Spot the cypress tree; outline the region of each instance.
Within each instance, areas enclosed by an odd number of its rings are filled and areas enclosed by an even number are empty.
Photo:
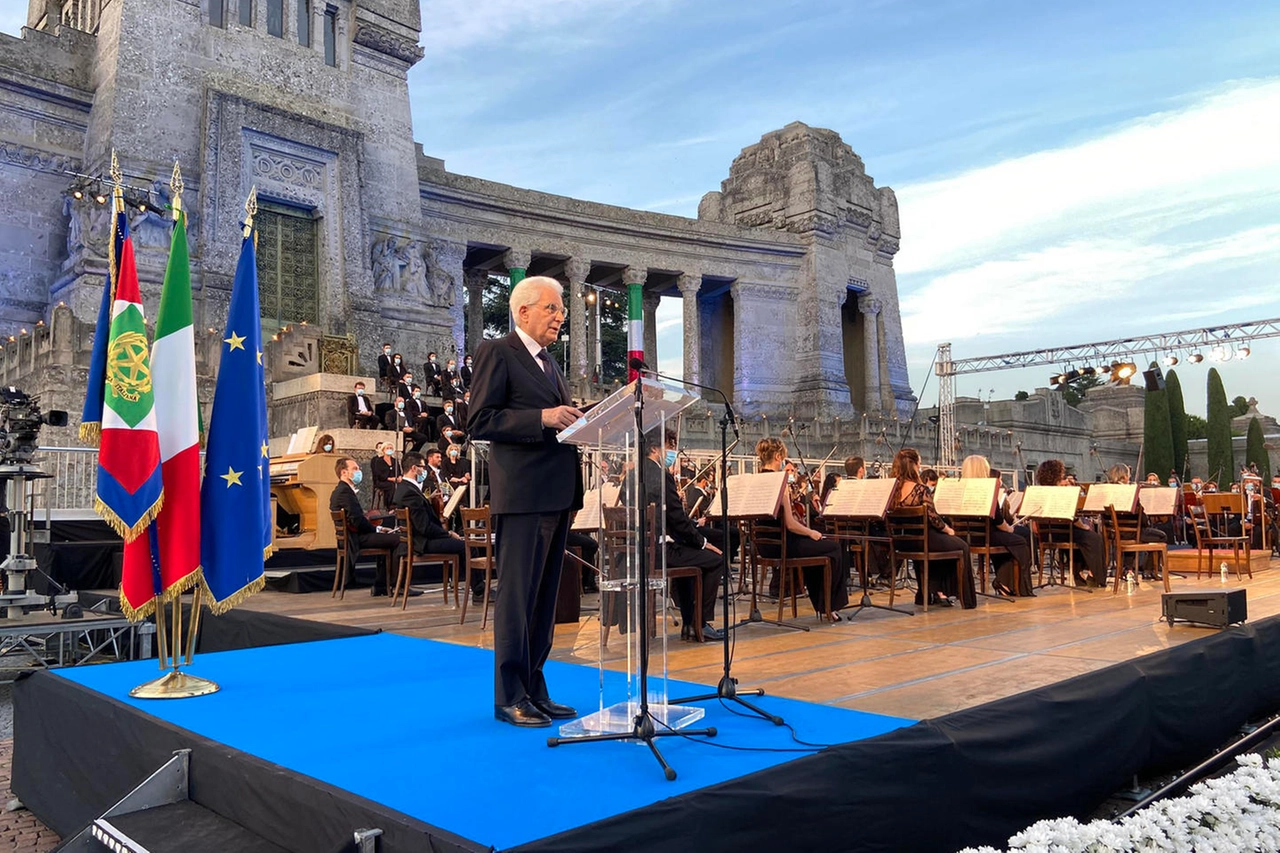
[[[1173,462],[1173,468],[1178,472],[1178,476],[1185,479],[1187,474],[1187,455],[1188,425],[1181,385],[1175,371],[1171,370],[1166,374],[1166,396],[1170,421]],[[1162,480],[1167,475],[1161,474]]]
[[[1141,482],[1147,473],[1155,472],[1163,482],[1174,467],[1173,444],[1167,390],[1149,390],[1145,392],[1144,411],[1143,470],[1135,471],[1135,482]]]
[[[1237,473],[1233,455],[1231,425],[1231,414],[1224,386],[1216,368],[1211,368],[1208,373],[1207,388],[1207,405],[1208,425],[1207,448],[1207,479],[1215,480],[1224,491],[1226,485],[1232,481]]]
[[[1264,445],[1264,439],[1261,425],[1257,417],[1252,417],[1250,421],[1247,433],[1246,448],[1246,462],[1255,464],[1265,486],[1270,487],[1271,475],[1268,455]]]

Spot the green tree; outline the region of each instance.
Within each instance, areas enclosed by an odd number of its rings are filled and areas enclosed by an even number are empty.
[[[1190,440],[1203,440],[1208,438],[1208,423],[1204,418],[1191,414],[1184,415],[1184,421],[1187,438]]]
[[[1248,400],[1243,396],[1237,396],[1231,400],[1230,409],[1232,417],[1237,417],[1246,414],[1249,408]]]
[[[1068,405],[1077,406],[1084,398],[1089,390],[1105,383],[1098,375],[1081,376],[1067,385],[1063,390],[1063,398]]]
[[[1261,425],[1257,417],[1252,417],[1249,423],[1246,442],[1246,462],[1255,465],[1259,474],[1263,478],[1263,483],[1269,485],[1271,480],[1271,474],[1268,454],[1265,447],[1263,434]]]
[[[1170,370],[1166,376],[1166,394],[1170,420],[1173,461],[1173,466],[1180,478],[1185,478],[1187,473],[1186,463],[1187,457],[1188,423],[1180,381],[1175,371]]]
[[[1232,443],[1231,424],[1232,410],[1228,403],[1224,385],[1216,368],[1211,368],[1208,373],[1207,388],[1207,411],[1208,417],[1207,440],[1207,477],[1221,483],[1230,482],[1237,472],[1234,461]]]
[[[1167,391],[1163,389],[1154,391],[1148,390],[1145,394],[1144,417],[1143,470],[1134,473],[1139,478],[1145,478],[1146,473],[1155,472],[1163,481],[1174,468],[1173,444]]]
[[[1024,401],[1029,399],[1030,393],[1024,390],[1020,390],[1015,393],[1014,398],[1015,401]]]

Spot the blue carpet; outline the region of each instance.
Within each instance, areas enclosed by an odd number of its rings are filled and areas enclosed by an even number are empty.
[[[490,651],[384,633],[379,635],[201,655],[190,672],[220,683],[220,693],[182,701],[137,701],[127,691],[159,674],[153,660],[58,670],[58,675],[205,737],[349,791],[497,850],[515,846],[802,757],[796,752],[745,752],[709,747],[684,738],[663,738],[660,748],[680,777],[667,783],[647,747],[633,743],[579,744],[548,748],[544,739],[557,729],[518,729],[492,720],[493,659]],[[868,738],[915,722],[908,720],[765,696],[759,704],[783,716],[806,742],[833,744]],[[796,747],[785,730],[758,719],[735,716],[717,703],[708,703],[704,723],[718,728],[717,744],[782,749]],[[552,662],[545,667],[554,698],[586,712],[598,707],[598,670],[591,667]],[[699,688],[672,682],[672,697],[698,692]]]

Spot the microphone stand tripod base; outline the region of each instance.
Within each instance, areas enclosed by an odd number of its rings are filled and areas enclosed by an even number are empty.
[[[182,672],[178,670],[173,670],[156,679],[133,688],[129,694],[132,698],[149,699],[173,699],[190,698],[211,694],[220,691],[219,685],[210,680]]]

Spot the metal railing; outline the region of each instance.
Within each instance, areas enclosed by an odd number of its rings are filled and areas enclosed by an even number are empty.
[[[49,477],[32,482],[34,505],[42,510],[92,510],[96,491],[98,463],[98,452],[97,448],[75,447],[40,446],[30,462],[42,469]]]

